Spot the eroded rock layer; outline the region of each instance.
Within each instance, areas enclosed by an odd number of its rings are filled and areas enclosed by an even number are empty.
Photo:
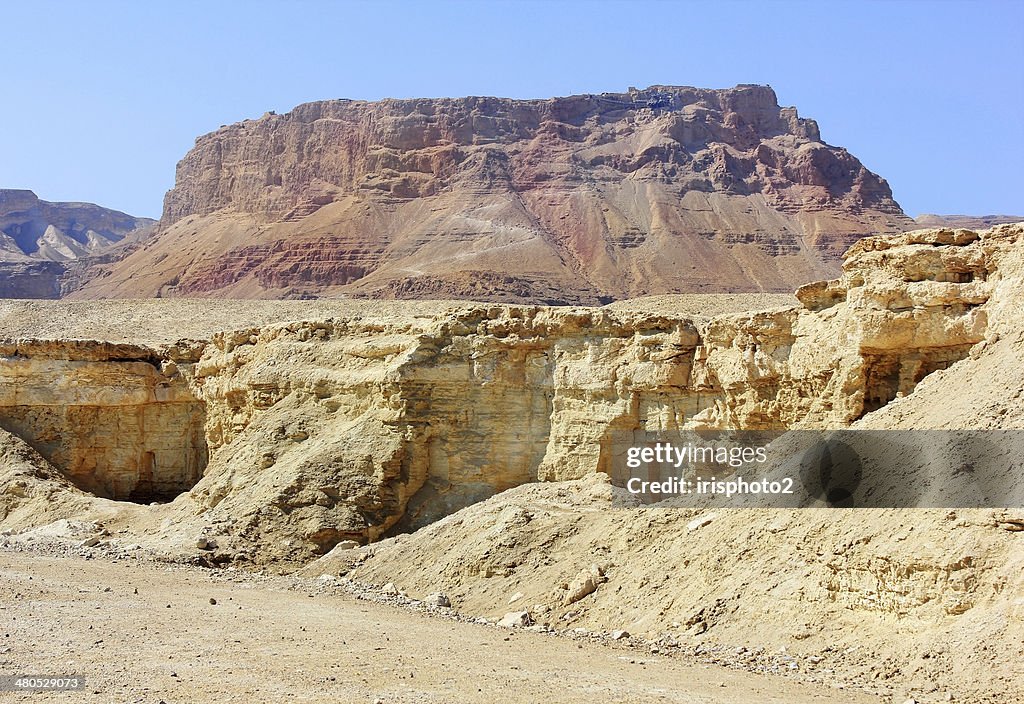
[[[780,106],[770,87],[742,86],[726,90],[657,86],[643,90],[540,100],[481,98],[319,102],[225,127],[201,138],[178,166],[175,188],[167,194],[159,238],[121,262],[106,267],[75,296],[164,296],[448,298],[547,304],[593,304],[654,293],[721,291],[788,291],[805,282],[836,275],[841,252],[866,233],[896,233],[912,224],[893,199],[888,185],[845,150],[822,142],[816,123]]]
[[[201,481],[172,507],[182,524],[213,523],[237,559],[259,562],[304,559],[328,550],[341,539],[375,540],[388,532],[418,527],[497,492],[531,481],[576,479],[608,468],[610,447],[624,433],[694,428],[772,429],[845,426],[907,394],[925,377],[962,359],[1013,324],[1013,302],[1021,285],[1021,226],[1001,226],[987,232],[932,230],[862,240],[847,253],[841,279],[800,288],[800,306],[703,318],[620,308],[574,308],[457,304],[397,314],[368,307],[329,319],[273,325],[214,335],[209,341],[151,351],[154,360],[139,372],[134,361],[117,361],[117,375],[138,375],[128,386],[138,399],[111,402],[152,413],[142,402],[170,403],[193,422],[201,407],[210,462]],[[20,343],[5,364],[7,374],[17,379],[34,369],[54,405],[81,405],[74,387],[54,382],[55,364],[63,374],[94,372],[87,343],[40,347]],[[6,412],[23,414],[31,385],[21,381]],[[83,470],[55,450],[47,458],[80,477]],[[178,431],[179,457],[199,442]],[[18,425],[10,426],[43,450],[47,448]],[[90,395],[94,406],[106,403],[100,393]]]
[[[25,341],[0,345],[0,427],[26,441],[78,487],[99,496],[122,500],[145,501],[169,499],[191,489],[206,467],[207,454],[204,430],[205,409],[169,361],[161,364],[152,350],[135,346],[65,341]]]

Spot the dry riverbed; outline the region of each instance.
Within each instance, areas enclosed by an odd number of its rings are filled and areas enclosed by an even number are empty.
[[[0,552],[0,674],[83,675],[88,683],[82,692],[14,694],[14,701],[153,702],[407,702],[674,702],[700,704],[877,702],[883,699],[862,693],[636,651],[624,647],[462,621],[442,613],[427,615],[405,608],[362,600],[322,580],[271,577],[224,570],[212,570],[131,559],[90,558],[71,551],[63,555],[6,546]]]

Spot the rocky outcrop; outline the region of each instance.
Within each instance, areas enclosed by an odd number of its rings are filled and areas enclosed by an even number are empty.
[[[65,285],[64,278],[71,263],[109,253],[128,243],[143,238],[153,230],[156,222],[87,203],[54,203],[40,200],[32,191],[0,189],[0,298],[58,298],[67,289],[78,285]]]
[[[146,392],[127,406],[159,401],[160,387],[174,387],[173,412],[192,410],[168,423],[194,428],[201,407],[210,464],[194,489],[172,505],[182,526],[198,520],[224,525],[219,544],[254,562],[304,560],[346,539],[375,540],[389,532],[415,528],[500,491],[531,481],[574,479],[609,469],[618,447],[640,433],[692,428],[842,428],[912,392],[921,380],[963,358],[1014,320],[1012,309],[1021,285],[1021,226],[1001,226],[988,232],[936,230],[864,239],[848,252],[841,278],[799,289],[801,306],[704,318],[632,309],[450,304],[397,313],[355,306],[333,318],[273,325],[214,335],[208,343],[156,351],[133,385]],[[73,388],[56,384],[47,361],[39,388]],[[60,354],[84,364],[81,345]],[[32,367],[15,355],[10,373]],[[79,397],[49,401],[73,408]]]
[[[164,296],[451,298],[545,304],[593,304],[651,293],[788,290],[808,281],[835,275],[842,251],[867,233],[898,232],[910,225],[885,183],[845,150],[822,142],[816,123],[779,104],[768,86],[741,86],[726,90],[657,86],[642,90],[539,100],[483,98],[319,102],[225,127],[201,138],[178,165],[175,188],[167,194],[159,238],[85,284],[77,297]]]
[[[203,405],[193,394],[170,359],[159,360],[152,351],[138,346],[66,341],[21,341],[0,343],[0,427],[26,441],[79,488],[102,497],[143,502],[167,500],[190,489],[201,476],[207,461]]]

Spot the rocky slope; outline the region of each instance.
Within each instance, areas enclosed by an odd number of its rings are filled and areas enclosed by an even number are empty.
[[[69,268],[78,271],[84,268],[73,263],[116,251],[120,246],[143,238],[153,230],[156,222],[87,203],[54,203],[40,200],[32,191],[0,189],[0,298],[57,298],[71,286],[63,283]]]
[[[975,428],[1024,428],[1024,376],[1017,361],[1024,350],[1018,302],[1024,293],[1024,225],[1003,225],[984,232],[938,229],[860,240],[846,255],[841,278],[800,288],[797,305],[701,316],[673,308],[673,296],[590,309],[453,303],[339,304],[333,316],[260,325],[196,341],[140,347],[107,343],[19,341],[7,349],[1,424],[0,528],[17,530],[67,517],[98,519],[112,535],[182,559],[288,569],[309,563],[308,574],[344,572],[371,583],[394,582],[417,597],[442,588],[459,609],[494,617],[514,608],[554,627],[625,630],[658,639],[662,648],[724,649],[752,662],[773,651],[812,677],[832,673],[913,691],[917,699],[1012,700],[1022,695],[1019,657],[1007,644],[1021,642],[1021,509],[931,509],[839,510],[624,508],[602,475],[623,433],[690,428]],[[202,429],[209,461],[196,485],[167,505],[145,506],[91,497],[81,469],[70,471],[75,448],[97,442],[77,405],[92,405],[100,421],[138,430],[116,473],[105,467],[123,496],[141,483],[181,479],[181,463],[136,461],[167,440],[167,425]],[[58,366],[85,378],[115,378],[117,389],[89,392],[53,381]],[[201,408],[201,416],[137,426],[139,417]],[[340,550],[346,540],[379,541],[367,548]],[[386,537],[424,525],[410,536]]]
[[[888,185],[845,150],[822,142],[815,121],[797,117],[796,109],[779,107],[773,90],[758,85],[719,90],[658,86],[644,90],[543,100],[483,98],[320,102],[228,126],[201,138],[178,166],[175,188],[167,194],[159,237],[122,261],[104,268],[75,295],[83,298],[152,296],[450,298],[533,303],[594,303],[655,293],[719,291],[789,291],[797,285],[836,274],[841,253],[860,236],[904,230],[912,223],[893,200]]]

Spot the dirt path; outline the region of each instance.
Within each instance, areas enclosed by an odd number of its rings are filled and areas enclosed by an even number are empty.
[[[550,636],[422,616],[404,609],[360,601],[350,596],[289,589],[282,581],[260,583],[242,575],[230,580],[220,573],[134,562],[113,562],[0,551],[0,674],[83,675],[88,679],[84,693],[15,694],[15,701],[190,703],[197,702],[414,702],[418,703],[511,702],[674,702],[700,704],[788,703],[880,701],[868,695],[709,666]]]

